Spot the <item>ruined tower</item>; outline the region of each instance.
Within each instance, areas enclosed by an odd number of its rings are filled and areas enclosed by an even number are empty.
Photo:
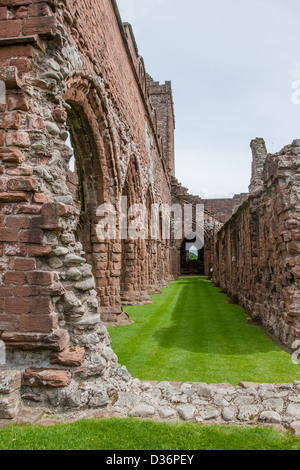
[[[171,82],[167,81],[163,84],[156,82],[147,74],[148,91],[149,91],[150,100],[156,112],[158,129],[158,132],[162,139],[164,156],[169,174],[174,177],[175,176],[174,141],[175,120]]]

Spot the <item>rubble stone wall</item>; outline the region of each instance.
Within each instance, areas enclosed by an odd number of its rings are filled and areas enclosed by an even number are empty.
[[[99,394],[98,400],[94,400],[90,403],[99,410],[92,409],[73,412],[77,408],[76,397],[79,393],[77,389],[68,399],[68,412],[66,413],[66,399],[62,401],[58,392],[52,392],[50,398],[56,407],[55,415],[52,413],[51,419],[47,418],[40,408],[34,411],[30,408],[30,420],[34,419],[35,423],[44,425],[56,423],[72,421],[77,418],[102,417],[133,417],[141,419],[150,419],[158,421],[171,422],[179,421],[206,424],[217,424],[275,426],[281,429],[288,428],[299,437],[300,433],[300,400],[299,395],[300,383],[265,384],[242,382],[235,386],[225,383],[210,385],[205,383],[155,382],[141,382],[136,379],[126,383],[123,387],[110,396]],[[7,375],[0,372],[0,418],[6,423],[24,423],[24,410],[18,414],[21,376],[18,371],[12,371]],[[79,387],[87,399],[90,390],[84,384]],[[102,408],[98,405],[103,403]]]
[[[224,198],[216,199],[204,199],[202,200],[208,213],[212,214],[215,218],[224,223],[228,220],[243,202],[247,199],[248,195],[247,193],[241,193],[243,194],[234,195],[234,197],[229,199],[222,199]]]
[[[51,402],[93,406],[104,404],[129,374],[118,365],[106,328],[102,322],[127,322],[128,318],[120,304],[150,302],[148,294],[174,278],[170,243],[142,240],[121,240],[119,224],[113,239],[99,240],[97,229],[99,218],[96,211],[99,205],[110,204],[117,208],[120,195],[128,197],[129,203],[171,203],[171,189],[155,112],[148,95],[146,73],[142,59],[139,55],[130,25],[121,23],[116,3],[110,0],[78,1],[0,0],[0,79],[6,85],[6,102],[0,108],[0,253],[0,338],[7,347],[7,368],[25,370],[22,381],[23,399],[35,402],[43,399],[40,389],[60,389],[55,399],[45,391]],[[69,133],[76,160],[75,171],[70,170],[72,151],[67,144]],[[79,392],[76,384],[87,380],[87,390]]]
[[[263,139],[257,139],[251,143],[254,159],[250,196],[218,233],[215,254],[215,281],[237,301],[249,311],[252,319],[261,322],[265,328],[283,343],[291,347],[294,341],[300,338],[300,266],[300,206],[299,202],[300,192],[299,172],[300,164],[300,140],[295,141],[276,155],[267,155]]]
[[[143,385],[119,365],[104,323],[125,323],[130,321],[121,304],[149,303],[149,295],[176,277],[180,269],[180,248],[174,240],[122,239],[120,221],[113,237],[102,241],[97,231],[100,218],[96,208],[104,205],[112,216],[112,205],[119,216],[119,196],[127,196],[127,207],[142,202],[149,211],[151,204],[198,204],[202,200],[189,194],[174,181],[174,117],[170,82],[161,85],[148,79],[130,24],[122,24],[115,0],[0,0],[0,79],[6,86],[5,103],[0,103],[0,341],[5,343],[7,364],[0,378],[0,418],[14,418],[22,404],[63,409],[100,408],[122,403],[122,393],[136,393],[149,401],[164,398],[158,387]],[[299,337],[299,184],[298,180],[300,145],[297,141],[280,155],[268,158],[262,173],[261,161],[263,148],[256,148],[257,161],[253,168],[255,174],[255,191],[220,232],[216,253],[211,249],[216,232],[243,195],[232,201],[211,203],[212,213],[206,211],[205,228],[208,240],[207,267],[218,257],[216,279],[287,343]],[[204,401],[189,403],[196,392],[185,386],[171,398],[172,416],[201,416],[199,411],[179,405],[207,405]],[[157,415],[142,407],[134,415]],[[69,164],[75,152],[75,170]]]

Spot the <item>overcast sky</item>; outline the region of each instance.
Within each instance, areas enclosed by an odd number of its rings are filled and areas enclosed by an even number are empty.
[[[300,137],[300,105],[292,104],[292,82],[300,79],[300,0],[175,0],[117,0],[123,21],[130,22],[133,27],[140,53],[144,58],[147,71],[154,79],[164,83],[166,79],[172,81],[175,105],[176,127],[176,177],[193,193],[205,197],[232,197],[235,193],[247,192],[251,173],[251,152],[249,145],[252,138],[261,137],[265,139],[269,153],[276,153],[285,145]]]

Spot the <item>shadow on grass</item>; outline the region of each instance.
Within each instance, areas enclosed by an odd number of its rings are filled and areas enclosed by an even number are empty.
[[[153,335],[160,347],[165,348],[180,349],[196,353],[230,355],[244,355],[275,352],[279,352],[283,350],[268,337],[264,333],[258,326],[246,324],[246,315],[243,309],[237,305],[230,304],[227,296],[219,291],[207,278],[199,277],[180,278],[178,283],[182,288],[175,307],[172,312],[171,326],[162,328]]]

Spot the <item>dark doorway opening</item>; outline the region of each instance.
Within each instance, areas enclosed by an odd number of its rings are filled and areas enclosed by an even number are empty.
[[[196,242],[196,239],[192,240],[184,239],[184,240],[181,246],[181,254],[180,252],[181,265],[180,267],[182,275],[205,275],[204,254],[204,248],[199,250],[192,244]]]

